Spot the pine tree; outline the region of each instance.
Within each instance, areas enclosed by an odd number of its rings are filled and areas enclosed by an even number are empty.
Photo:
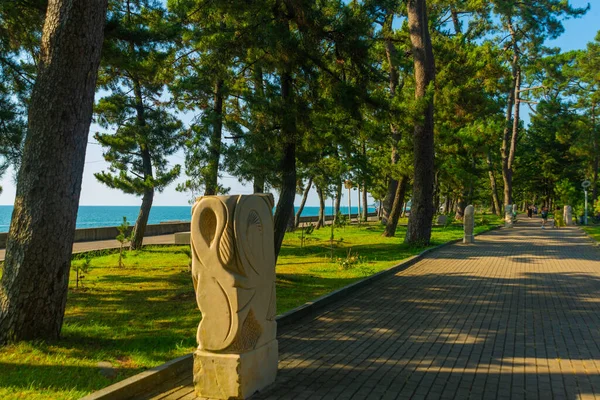
[[[110,164],[109,171],[95,174],[98,180],[109,187],[142,197],[142,204],[132,233],[131,249],[139,249],[142,245],[155,191],[161,191],[179,176],[180,165],[169,166],[166,157],[174,153],[179,147],[182,125],[161,100],[168,77],[167,70],[172,58],[171,44],[177,31],[166,19],[165,11],[157,2],[150,0],[128,1],[124,8],[118,3],[113,4],[109,12],[109,24],[113,29],[105,44],[100,76],[100,87],[111,93],[100,99],[96,107],[97,121],[105,129],[116,127],[115,134],[98,133],[94,136],[105,149],[104,156]]]
[[[57,339],[60,335],[66,302],[73,240],[81,186],[87,141],[93,108],[94,92],[102,46],[107,0],[49,0],[40,49],[37,74],[28,109],[28,127],[18,179],[16,199],[7,242],[5,265],[0,283],[0,345],[11,341],[41,339]]]

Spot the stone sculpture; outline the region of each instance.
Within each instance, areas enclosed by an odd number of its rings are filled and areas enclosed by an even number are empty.
[[[474,243],[474,227],[475,223],[474,218],[474,205],[468,205],[465,209],[463,222],[464,226],[464,236],[463,243],[467,244],[468,243]]]
[[[564,210],[563,214],[564,216],[564,220],[566,224],[566,226],[572,226],[573,224],[573,213],[572,208],[570,205],[566,205],[565,207],[564,205]]]
[[[439,215],[436,220],[436,224],[439,225],[445,226],[448,220],[448,218],[447,216],[442,214],[443,215]]]
[[[198,306],[202,314],[202,319],[197,332],[198,348],[194,355],[194,382],[196,393],[199,397],[218,399],[244,399],[273,382],[276,378],[278,358],[278,345],[276,340],[275,263],[272,209],[274,204],[272,195],[241,195],[237,196],[207,196],[199,198],[193,207],[191,224],[192,274]]]
[[[505,205],[505,227],[513,228],[513,206],[511,205]]]

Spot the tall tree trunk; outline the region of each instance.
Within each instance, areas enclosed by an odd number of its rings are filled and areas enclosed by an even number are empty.
[[[217,79],[214,89],[214,100],[212,131],[209,148],[210,156],[207,168],[207,174],[205,178],[205,195],[216,195],[218,192],[218,176],[221,151],[222,132],[223,120],[223,89],[224,81],[221,79]]]
[[[593,102],[591,112],[592,110],[592,116],[591,120],[592,124],[593,157],[593,171],[592,194],[592,209],[594,209],[596,201],[598,198],[598,177],[600,165],[600,161],[599,142],[598,133],[596,127],[596,116],[595,112],[596,104]]]
[[[256,90],[263,99],[265,95],[264,88],[263,70],[261,66],[258,63],[253,70],[253,78]],[[253,183],[253,192],[257,194],[265,192],[265,173],[260,168],[256,168],[254,172]],[[255,134],[263,129],[262,122],[259,122],[255,124],[252,134]],[[261,150],[253,142],[253,154],[260,154]]]
[[[366,188],[366,186],[363,182],[362,200],[363,204],[363,209],[362,218],[366,223],[368,219],[368,194]]]
[[[148,220],[153,201],[154,193],[153,179],[152,162],[151,155],[146,143],[140,143],[143,173],[144,173],[144,183],[151,186],[146,186],[143,194],[142,203],[139,214],[133,229],[132,235],[132,239],[130,243],[130,250],[140,249],[143,245],[143,241]],[[141,86],[138,80],[134,78],[134,94],[136,103],[137,121],[138,126],[142,128],[146,126],[145,109],[142,93]]]
[[[294,202],[296,191],[296,138],[297,130],[295,110],[292,89],[292,76],[288,69],[281,73],[281,94],[283,99],[285,114],[282,119],[281,131],[283,140],[283,157],[280,170],[282,175],[282,184],[281,191],[274,218],[274,232],[275,254],[277,258],[279,254],[288,223],[294,212]]]
[[[361,186],[359,183],[357,186],[358,201],[357,218],[357,220],[359,225],[360,225],[362,212],[361,203]]]
[[[132,239],[130,245],[131,250],[141,249],[142,247],[149,216],[152,206],[154,194],[154,188],[147,188],[144,192],[142,199],[142,204],[135,224],[132,233]]]
[[[487,153],[487,157],[486,159],[488,167],[488,173],[490,181],[491,190],[492,198],[492,204],[493,212],[500,217],[502,213],[502,209],[500,204],[497,190],[497,186],[494,169],[493,162],[491,155],[491,151],[488,149]]]
[[[387,237],[394,237],[397,227],[398,221],[402,211],[404,204],[404,200],[409,180],[407,176],[403,176],[400,181],[395,196],[394,202],[391,213],[382,236]]]
[[[340,215],[341,202],[343,186],[342,181],[340,178],[336,187],[336,195],[334,205],[334,225],[337,221],[338,217],[338,215]]]
[[[434,198],[433,202],[434,202],[433,206],[434,210],[434,214],[438,213],[440,209],[440,203],[441,199],[440,192],[439,175],[439,171],[438,170],[435,174],[434,179]]]
[[[514,148],[513,143],[516,144],[515,123],[518,128],[519,121],[514,121],[513,114],[513,108],[515,108],[514,113],[518,118],[518,111],[519,107],[518,100],[518,92],[520,89],[520,68],[519,63],[520,61],[515,32],[511,20],[508,25],[514,43],[513,44],[512,77],[511,88],[508,97],[505,124],[503,135],[502,150],[502,167],[504,186],[504,205],[512,204],[512,162],[514,159]],[[512,127],[512,138],[511,135],[511,125]]]
[[[449,191],[446,195],[444,207],[444,214],[448,214],[450,212],[451,202],[451,197]]]
[[[302,213],[306,203],[308,195],[312,185],[312,182],[313,178],[309,176],[309,179],[306,185],[300,205],[297,212],[296,213],[295,217],[294,226],[296,228],[299,226],[301,214]]]
[[[264,193],[265,191],[265,183],[264,176],[261,176],[255,175],[253,182],[253,193],[258,194]]]
[[[316,229],[318,229],[322,228],[325,224],[325,200],[324,193],[321,185],[315,185],[316,189],[319,199],[319,211],[318,220],[316,225]]]
[[[461,34],[462,30],[462,25],[460,21],[458,11],[453,7],[450,8],[451,16],[456,35]]]
[[[5,264],[0,285],[0,344],[18,340],[57,339],[60,335],[66,302],[73,242],[89,128],[91,122],[98,66],[102,46],[107,0],[49,0],[41,44],[37,77],[32,93],[29,107],[28,128],[18,180],[15,203],[7,243]]]
[[[414,176],[411,211],[405,241],[407,243],[425,245],[430,244],[433,213],[434,154],[434,138],[433,134],[434,126],[433,116],[434,106],[433,96],[427,93],[435,78],[435,66],[431,40],[429,33],[427,13],[425,0],[409,0],[407,10],[414,62],[415,90],[415,98],[419,101],[425,100],[422,121],[416,122],[414,129]]]
[[[455,219],[458,220],[462,221],[464,217],[464,213],[467,206],[467,200],[468,195],[464,189],[457,201],[457,205],[455,215]]]
[[[385,39],[385,48],[388,65],[390,97],[393,99],[401,88],[399,84],[399,74],[395,59],[397,56],[397,50],[392,40],[393,36],[393,25],[394,11],[389,11],[387,15],[382,29]],[[390,177],[386,194],[382,203],[383,208],[382,213],[382,222],[386,225],[392,209],[398,185],[398,181],[394,178]],[[394,122],[390,122],[391,140],[391,165],[394,166],[399,162],[399,155],[398,146],[401,139],[400,131]]]

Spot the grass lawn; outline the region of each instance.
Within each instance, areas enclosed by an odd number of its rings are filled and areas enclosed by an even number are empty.
[[[117,254],[97,255],[91,261],[92,268],[83,281],[84,288],[75,289],[74,271],[71,275],[71,283],[61,341],[52,343],[26,342],[0,348],[0,398],[45,399],[67,399],[80,397],[142,371],[192,351],[196,347],[195,332],[200,319],[188,268],[188,259],[183,246],[148,247],[140,251],[126,253],[125,268],[117,268]],[[377,224],[336,228],[333,262],[331,258],[330,228],[325,228],[306,236],[303,247],[299,232],[287,234],[277,265],[277,278],[278,314],[284,312],[315,298],[394,265],[401,260],[420,252],[423,248],[410,248],[402,243],[406,228],[399,227],[396,238],[381,238],[383,228]],[[462,225],[454,225],[444,228],[434,226],[432,238],[434,246],[462,237]],[[478,224],[475,232],[481,232],[499,224],[499,218],[487,215],[487,225]],[[116,370],[116,376],[103,376],[98,362],[109,362]],[[83,262],[76,259],[74,266]]]
[[[600,242],[600,225],[590,225],[586,226],[582,226],[582,229],[586,232],[594,239],[599,242]]]

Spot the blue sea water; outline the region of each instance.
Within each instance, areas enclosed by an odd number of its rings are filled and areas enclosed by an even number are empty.
[[[80,206],[77,219],[76,228],[88,228],[120,225],[124,216],[133,224],[137,217],[139,210],[139,206]],[[189,221],[191,218],[191,206],[154,206],[151,210],[148,223],[153,224],[170,221]],[[8,205],[0,205],[0,232],[7,232],[9,228],[13,207]],[[318,215],[319,207],[312,207],[306,206],[303,211],[302,216],[314,216]],[[331,215],[332,211],[332,207],[326,207],[326,214]],[[341,207],[341,213],[347,213],[347,207]],[[357,213],[357,207],[352,207],[352,212]],[[369,206],[369,212],[373,212],[375,209]]]

